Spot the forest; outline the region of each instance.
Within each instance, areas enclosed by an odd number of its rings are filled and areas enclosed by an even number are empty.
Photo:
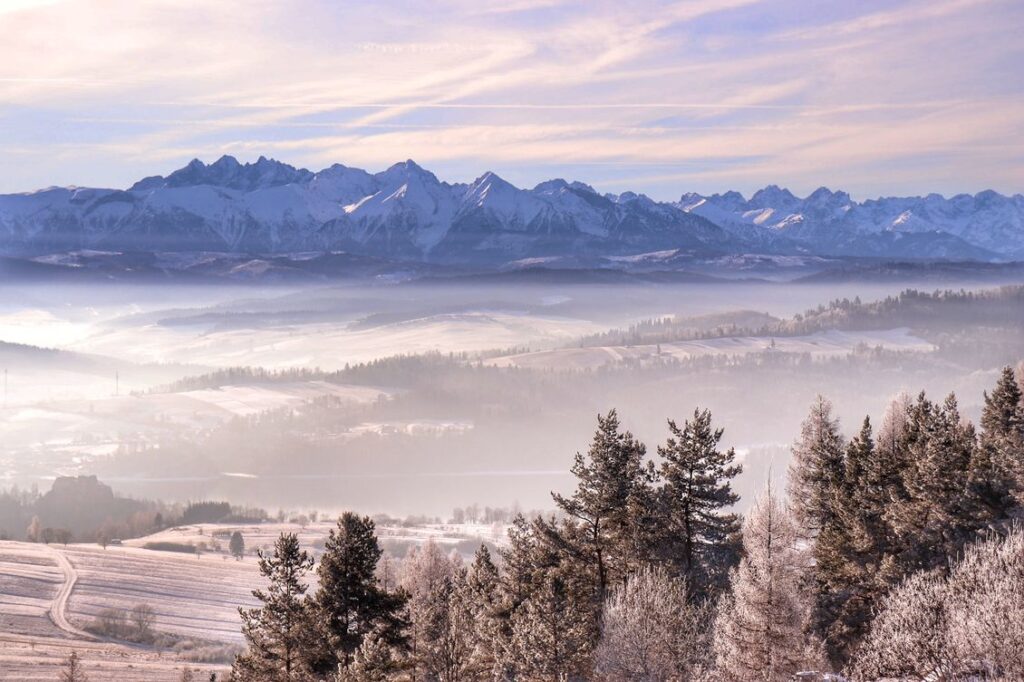
[[[261,605],[241,611],[247,650],[234,661],[232,680],[438,680],[672,680],[909,679],[1020,680],[1024,674],[1024,457],[1024,375],[1006,366],[985,395],[978,425],[961,415],[956,396],[898,395],[881,416],[868,417],[846,434],[826,397],[815,398],[793,445],[785,491],[768,485],[741,516],[733,511],[739,497],[731,486],[741,469],[735,450],[722,448],[723,430],[703,408],[682,422],[667,421],[669,437],[652,451],[622,426],[615,409],[600,416],[589,449],[574,456],[572,493],[552,495],[555,513],[528,519],[519,515],[511,525],[506,546],[495,554],[483,546],[467,564],[429,542],[397,561],[383,555],[371,518],[343,513],[316,560],[287,532],[258,561],[267,586],[253,593]]]

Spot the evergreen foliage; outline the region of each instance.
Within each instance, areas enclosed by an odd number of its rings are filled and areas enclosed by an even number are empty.
[[[317,648],[312,665],[313,670],[321,674],[350,666],[366,635],[373,633],[389,645],[397,646],[405,643],[403,631],[406,624],[399,614],[406,601],[404,594],[386,592],[380,585],[375,572],[382,553],[375,534],[373,520],[346,511],[339,519],[336,528],[330,531],[317,570],[319,585],[312,602],[317,626]]]
[[[314,561],[308,553],[300,549],[296,534],[284,533],[277,539],[272,554],[259,553],[259,567],[261,575],[269,581],[266,590],[254,590],[252,595],[262,603],[261,607],[250,609],[238,609],[243,623],[242,630],[248,649],[234,661],[233,674],[241,682],[271,680],[307,680],[309,671],[306,663],[313,644],[311,633],[313,623],[308,603],[305,596],[307,585],[304,580]]]
[[[691,595],[699,596],[722,586],[731,561],[729,540],[740,530],[737,515],[726,511],[739,500],[730,485],[730,480],[742,472],[742,467],[735,464],[735,452],[732,448],[724,452],[718,448],[724,430],[712,428],[710,411],[697,409],[681,429],[672,419],[668,423],[671,435],[664,446],[657,448],[661,459],[660,476],[663,483],[659,491],[658,546],[677,574],[687,579]]]

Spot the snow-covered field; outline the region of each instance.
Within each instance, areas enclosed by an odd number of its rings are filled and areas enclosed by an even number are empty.
[[[185,644],[178,651],[102,639],[84,630],[101,610],[114,608],[126,611],[139,604],[148,604],[155,614],[154,630],[196,645],[191,649],[228,655],[242,643],[238,607],[256,604],[250,592],[261,584],[254,548],[269,548],[281,532],[297,532],[304,547],[316,552],[334,521],[299,525],[284,523],[241,525],[201,524],[178,527],[104,549],[94,544],[48,545],[0,540],[0,680],[55,680],[60,666],[73,649],[82,657],[90,679],[116,682],[179,680],[184,665],[205,671],[226,670],[226,664],[197,663]],[[383,545],[416,545],[431,539],[452,551],[462,542],[471,539],[502,543],[506,527],[482,524],[441,524],[414,527],[382,526],[377,531]],[[149,542],[205,543],[210,549],[200,555],[143,548]],[[243,533],[248,553],[240,562],[225,555],[230,533],[236,529]],[[220,545],[220,551],[212,549],[214,541]]]
[[[184,666],[202,671],[204,676],[210,671],[226,670],[226,666],[189,661],[173,652],[145,646],[106,641],[80,629],[97,609],[127,603],[148,603],[156,613],[156,629],[186,633],[205,639],[222,638],[233,624],[229,602],[246,603],[247,590],[256,582],[255,561],[198,560],[193,556],[135,550],[72,545],[66,548],[26,543],[0,542],[0,680],[56,680],[59,668],[73,650],[81,656],[90,679],[117,682],[179,680]]]
[[[440,314],[362,329],[336,323],[272,326],[255,329],[214,329],[158,325],[104,330],[76,341],[68,347],[74,350],[113,356],[138,362],[183,362],[213,366],[249,365],[268,368],[301,367],[342,368],[347,363],[363,362],[399,352],[407,353],[475,351],[519,345],[565,343],[579,336],[602,330],[598,325],[578,319],[539,316],[511,311],[474,311],[456,314]]]
[[[688,359],[692,357],[742,355],[771,350],[788,353],[807,353],[814,357],[842,356],[853,352],[857,347],[882,348],[886,350],[928,352],[935,350],[934,345],[911,334],[907,328],[875,331],[847,331],[831,330],[803,336],[783,337],[727,337],[666,343],[658,345],[610,346],[560,349],[508,355],[491,359],[487,363],[505,368],[510,366],[539,369],[591,369],[614,363],[652,359],[660,352],[662,358]]]

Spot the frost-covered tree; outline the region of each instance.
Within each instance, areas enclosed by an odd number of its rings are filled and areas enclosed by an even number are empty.
[[[1012,369],[1005,366],[992,393],[985,392],[981,423],[981,435],[978,457],[972,472],[972,486],[986,512],[993,517],[1008,517],[1013,508],[1024,503],[1024,395]]]
[[[604,606],[601,636],[595,654],[597,672],[603,679],[660,682],[699,679],[707,673],[705,656],[709,643],[708,602],[694,602],[688,593],[686,580],[671,576],[664,567],[648,567],[630,576],[625,584],[613,588]]]
[[[476,629],[474,606],[467,580],[467,571],[442,554],[436,543],[429,539],[423,546],[412,551],[403,564],[402,586],[409,596],[407,611],[410,625],[409,634],[410,661],[415,679],[421,673],[428,679],[450,682],[467,679],[477,672],[477,662],[474,657],[480,632]]]
[[[659,490],[658,543],[659,552],[688,583],[693,595],[700,597],[713,587],[718,588],[727,574],[730,562],[728,541],[738,530],[739,524],[736,515],[725,511],[739,500],[729,483],[743,468],[735,463],[735,451],[718,449],[724,430],[712,428],[711,412],[697,409],[681,429],[670,419],[668,423],[671,434],[665,445],[657,448],[661,458],[660,475],[663,485]]]
[[[969,489],[970,472],[975,454],[975,436],[973,426],[961,419],[955,396],[951,395],[940,405],[933,403],[922,392],[910,410],[908,429],[904,439],[906,465],[902,472],[903,499],[897,499],[887,509],[887,520],[893,527],[901,567],[906,573],[943,566],[972,537],[978,525],[978,513]]]
[[[365,637],[353,657],[351,664],[347,666],[340,666],[334,678],[335,682],[383,682],[396,679],[401,669],[401,665],[397,661],[392,647],[373,631]]]
[[[590,611],[591,587],[582,583],[569,571],[554,570],[540,574],[531,595],[511,616],[513,644],[519,675],[512,679],[565,681],[576,679],[586,679],[590,668],[594,625]]]
[[[715,626],[714,646],[717,670],[726,680],[788,680],[808,658],[804,629],[808,616],[808,604],[801,590],[800,562],[797,526],[791,514],[770,487],[754,504],[743,524],[743,557],[730,576],[730,589],[721,600]]]
[[[813,539],[834,513],[834,500],[845,473],[843,440],[840,433],[838,419],[833,417],[832,403],[819,394],[812,405],[808,416],[802,424],[800,436],[793,445],[791,461],[788,474],[788,493],[798,527],[804,537]]]
[[[909,679],[924,679],[939,671],[948,670],[952,653],[946,638],[946,611],[943,596],[945,583],[937,571],[922,571],[911,576],[883,602],[881,613],[872,624],[869,636],[859,651],[850,672],[856,680],[872,680],[886,678]]]
[[[240,608],[239,612],[243,623],[242,630],[247,646],[246,652],[237,657],[233,666],[233,676],[241,682],[271,680],[307,680],[309,671],[305,664],[312,641],[310,634],[313,623],[305,595],[307,588],[305,576],[313,564],[313,559],[301,548],[296,534],[282,533],[275,543],[273,553],[259,552],[259,569],[268,584],[265,590],[253,590],[253,596],[263,604],[259,607],[250,609]]]
[[[1017,526],[1006,536],[994,536],[968,547],[960,561],[954,564],[947,577],[940,570],[912,574],[887,598],[850,670],[854,678],[864,680],[883,678],[1020,680],[1024,678],[1024,557],[1024,528]]]
[[[475,554],[473,562],[466,571],[465,582],[466,597],[473,616],[474,649],[471,656],[473,669],[481,674],[486,671],[493,671],[501,650],[502,627],[500,587],[501,583],[501,576],[486,545],[481,545]]]
[[[336,528],[330,531],[317,570],[320,585],[312,600],[317,627],[317,646],[313,654],[314,671],[322,674],[349,667],[365,636],[373,632],[391,646],[403,645],[405,623],[399,614],[406,600],[403,595],[386,591],[380,585],[376,571],[382,552],[376,539],[373,520],[346,511],[339,519]]]

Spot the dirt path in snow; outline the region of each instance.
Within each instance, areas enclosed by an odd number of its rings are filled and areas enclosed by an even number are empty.
[[[77,638],[96,640],[95,636],[71,624],[67,617],[67,610],[68,602],[79,576],[76,570],[64,553],[57,549],[50,547],[50,551],[64,575],[64,581],[52,603],[48,612],[51,620],[60,629]]]

